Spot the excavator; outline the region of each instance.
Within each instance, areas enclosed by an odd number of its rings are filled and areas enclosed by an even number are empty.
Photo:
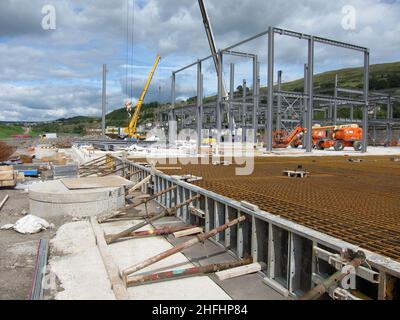
[[[146,138],[144,134],[137,132],[137,126],[140,112],[149,87],[154,75],[155,71],[156,70],[161,59],[161,56],[158,54],[157,56],[151,72],[142,93],[137,105],[133,116],[130,122],[129,127],[125,129],[125,133],[127,133],[129,139],[134,140],[143,140]],[[129,101],[126,105],[128,113],[129,114],[130,114],[130,110],[132,106],[132,105],[131,101],[129,104]]]
[[[344,149],[344,147],[353,147],[355,151],[360,151],[362,148],[362,142],[363,130],[356,124],[349,124],[347,125],[323,126],[314,126],[312,129],[312,135],[313,147],[319,150],[323,150],[328,148],[333,147],[335,151],[340,151]],[[285,130],[274,131],[273,136],[274,148],[285,148],[289,146],[296,148],[303,144],[303,139],[307,129],[299,125],[289,134]]]

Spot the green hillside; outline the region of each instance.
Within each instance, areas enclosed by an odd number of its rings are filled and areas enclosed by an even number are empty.
[[[335,75],[338,74],[339,86],[343,88],[360,89],[363,87],[363,68],[346,68],[348,69],[343,69],[325,72],[314,76],[314,88],[321,89],[332,88],[334,87]],[[400,62],[393,62],[395,63],[376,64],[370,66],[370,90],[380,90],[400,88]],[[303,91],[303,78],[297,80],[285,83],[281,86],[283,90],[296,91]]]
[[[130,119],[129,120],[127,112],[125,108],[121,108],[113,111],[106,115],[106,122],[108,126],[128,127],[129,123]],[[141,124],[150,121],[154,121],[157,110],[160,106],[158,102],[151,102],[149,103],[144,103],[141,110],[138,123]]]
[[[22,134],[24,133],[24,129],[21,126],[9,124],[0,124],[0,139],[5,139],[18,134]]]

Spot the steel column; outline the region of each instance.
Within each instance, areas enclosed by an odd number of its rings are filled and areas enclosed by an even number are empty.
[[[217,145],[219,145],[221,141],[222,120],[221,113],[222,108],[223,88],[223,78],[222,80],[223,75],[222,64],[223,66],[222,59],[222,53],[219,49],[218,54],[218,96],[216,112],[217,113],[216,117],[217,127]]]
[[[200,152],[201,144],[201,135],[203,120],[202,107],[203,103],[202,88],[202,65],[200,61],[198,61],[197,68],[197,106],[196,110],[197,116],[197,147]]]
[[[247,83],[245,79],[243,79],[243,83],[242,88],[243,88],[242,92],[243,102],[244,103],[241,109],[242,109],[242,142],[244,142],[247,140],[246,125],[246,119],[247,107],[245,103],[246,102],[247,88]]]
[[[106,122],[106,75],[107,71],[106,64],[103,64],[102,81],[102,136],[105,137],[105,133],[106,125],[105,120]]]
[[[276,130],[279,132],[281,129],[281,116],[282,100],[282,96],[280,95],[278,96],[277,107],[277,115],[276,126]],[[281,91],[282,76],[282,72],[280,69],[278,72],[278,80],[277,78],[278,84],[278,91]]]
[[[363,120],[362,118],[363,128],[362,149],[363,153],[367,152],[367,147],[368,125],[368,106],[369,102],[368,98],[369,92],[369,49],[364,52],[364,96],[365,104],[363,112]]]
[[[256,54],[253,58],[253,103],[252,122],[252,126],[254,131],[253,136],[253,141],[252,141],[255,145],[256,141],[258,125],[257,113],[258,105],[258,94],[259,96],[258,89],[258,58]]]
[[[272,144],[273,118],[272,120],[273,114],[273,110],[274,92],[273,88],[274,76],[274,28],[269,26],[268,41],[268,97],[267,116],[266,123],[267,145],[267,151],[272,151]]]
[[[333,120],[333,124],[336,125],[337,123],[337,107],[338,105],[336,100],[335,100],[334,105]],[[336,73],[335,78],[334,94],[334,98],[336,99],[338,96],[338,76]]]
[[[230,101],[228,105],[229,123],[229,129],[231,138],[234,135],[233,132],[234,129],[233,126],[233,102],[232,102],[234,98],[234,78],[235,66],[232,62],[230,65],[230,92],[229,97]]]
[[[314,66],[314,39],[312,36],[308,41],[308,98],[309,96],[308,103],[307,117],[306,148],[306,152],[312,152],[313,145],[312,136],[312,132],[313,110],[313,88]]]

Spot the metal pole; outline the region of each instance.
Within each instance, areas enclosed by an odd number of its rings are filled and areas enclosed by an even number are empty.
[[[127,284],[127,277],[131,274],[135,272],[153,264],[170,256],[174,254],[182,251],[198,243],[201,243],[208,239],[225,230],[229,228],[246,220],[246,216],[242,216],[233,220],[226,224],[220,226],[208,232],[203,234],[199,234],[198,236],[191,239],[170,249],[165,251],[133,266],[127,268],[121,272],[121,275]]]
[[[230,92],[229,97],[230,101],[228,107],[229,105],[228,115],[229,113],[229,129],[230,135],[232,138],[234,129],[233,126],[233,109],[234,89],[234,78],[235,66],[232,62],[230,65]]]
[[[368,99],[369,93],[369,50],[364,51],[364,96],[365,104],[363,112],[363,121],[362,119],[363,127],[362,148],[363,153],[367,152],[367,147],[368,125],[368,111],[369,97]]]
[[[245,79],[243,79],[243,88],[242,95],[243,99],[242,114],[242,142],[244,142],[247,140],[246,127],[246,120],[247,106],[245,105],[246,101],[247,89],[247,83]]]
[[[253,263],[252,262],[252,258],[249,257],[245,259],[238,261],[234,261],[216,264],[211,264],[203,266],[180,269],[150,274],[134,276],[127,280],[127,286],[140,285],[152,282],[164,281],[178,279],[185,277],[196,276],[203,274],[211,273],[229,269]]]
[[[277,104],[278,102],[277,109],[277,117],[276,130],[279,132],[281,129],[281,112],[282,102],[282,98],[279,94]],[[282,77],[282,72],[280,69],[278,72],[278,91],[282,90],[281,89]]]
[[[308,103],[307,117],[306,148],[306,152],[312,152],[313,145],[312,136],[312,132],[313,110],[313,88],[314,66],[314,39],[312,36],[308,41],[308,98],[309,96]]]
[[[128,214],[128,211],[143,204],[145,204],[150,201],[156,199],[162,195],[173,190],[177,188],[177,187],[178,186],[174,185],[170,187],[148,197],[135,204],[128,205],[121,209],[111,213],[104,214],[98,217],[97,220],[99,224],[103,223],[109,219]],[[125,198],[130,199],[130,195]]]
[[[390,122],[390,121],[392,118],[391,101],[390,95],[389,97],[388,95],[387,108],[387,142],[388,146],[390,146],[392,141],[392,128]]]
[[[337,123],[337,103],[336,99],[338,96],[338,76],[336,73],[335,78],[334,96],[335,100],[334,105],[333,120],[333,124],[336,125]]]
[[[267,151],[272,151],[272,144],[273,118],[272,120],[273,114],[273,107],[274,95],[273,97],[274,92],[273,88],[274,76],[274,31],[273,27],[269,27],[268,36],[268,100],[266,125],[267,143],[267,148],[266,146]]]
[[[201,125],[201,129],[199,133],[201,141],[202,141],[203,135],[202,135],[204,119],[204,87],[203,74],[202,72],[200,79],[201,79],[200,86],[201,105],[200,106],[200,116],[201,120],[200,125]]]
[[[176,75],[173,71],[171,77],[171,109],[169,113],[168,134],[168,144],[174,143],[175,141],[174,137],[175,138],[177,131],[176,132],[177,128],[175,121],[176,121],[175,109],[174,111],[176,96],[175,98],[176,92]]]
[[[253,102],[252,119],[253,137],[253,141],[252,141],[255,145],[257,136],[258,124],[257,114],[258,104],[258,88],[257,90],[258,84],[258,58],[256,54],[253,58]]]
[[[197,106],[196,110],[197,118],[197,147],[199,152],[200,152],[201,144],[201,138],[202,122],[202,118],[201,107],[203,103],[203,99],[201,91],[202,91],[201,85],[202,79],[201,80],[202,74],[202,65],[200,61],[198,61],[197,68]]]
[[[178,209],[185,206],[190,204],[193,201],[199,198],[201,196],[197,195],[185,201],[170,209],[166,209],[161,212],[160,214],[156,215],[145,221],[135,225],[134,226],[127,229],[116,234],[107,235],[105,238],[107,243],[108,244],[112,243],[123,237],[125,237],[132,233],[132,232],[137,230],[156,220],[157,220],[165,216],[170,216],[175,214]]]
[[[223,90],[223,81],[222,77],[223,73],[222,66],[222,52],[218,50],[218,74],[217,72],[218,78],[218,96],[216,112],[217,130],[217,145],[219,145],[221,141],[221,136],[222,124],[221,113]]]
[[[106,72],[107,74],[106,64],[103,64],[102,81],[102,136],[105,137],[106,121],[106,79]]]
[[[332,275],[321,283],[310,290],[301,297],[300,300],[315,300],[322,296],[326,292],[327,292],[329,288],[336,284],[337,284],[349,274],[349,272],[343,272],[341,269]],[[349,264],[356,269],[365,261],[365,254],[361,251],[359,251]]]
[[[303,117],[302,122],[303,120],[302,126],[305,128],[307,128],[307,118],[308,120],[307,113],[307,107],[308,101],[306,97],[304,97],[303,102]],[[304,94],[307,95],[308,93],[308,64],[304,64]],[[305,149],[306,147],[306,140],[304,136],[303,135],[302,149]]]

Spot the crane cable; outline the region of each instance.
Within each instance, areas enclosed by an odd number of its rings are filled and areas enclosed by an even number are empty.
[[[133,78],[134,72],[133,74],[134,58],[134,14],[135,4],[135,0],[132,0],[132,11],[131,30],[131,71],[131,82],[130,86],[131,90],[131,101],[133,98],[134,93],[133,86]]]
[[[130,10],[129,4],[129,0],[126,0],[126,52],[125,71],[125,92],[128,96],[128,70],[129,58],[128,54],[129,50],[129,8]]]

